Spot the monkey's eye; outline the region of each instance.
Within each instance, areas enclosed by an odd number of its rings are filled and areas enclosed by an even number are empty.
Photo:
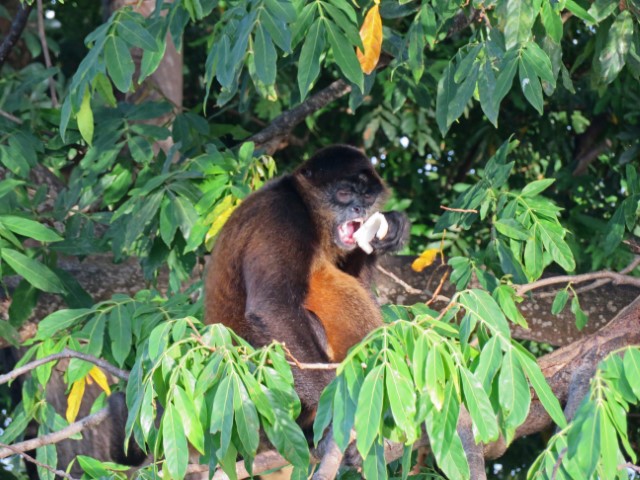
[[[337,191],[336,196],[337,200],[341,203],[346,203],[350,202],[353,198],[353,194],[352,192],[348,190],[341,189]]]
[[[376,199],[374,198],[377,196],[372,193],[365,193],[363,196],[364,200],[368,203],[374,203],[372,202]]]

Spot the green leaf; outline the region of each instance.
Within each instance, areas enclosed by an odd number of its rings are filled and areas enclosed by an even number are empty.
[[[640,376],[640,350],[637,348],[630,348],[625,352],[623,362],[624,368],[624,372],[637,399],[640,400],[640,382],[636,381]]]
[[[607,41],[599,55],[598,59],[601,67],[601,75],[605,84],[611,83],[617,76],[624,66],[627,54],[633,41],[634,25],[633,15],[628,10],[619,13],[608,32]]]
[[[524,328],[528,328],[526,320],[519,311],[514,300],[515,292],[512,287],[506,285],[502,285],[494,289],[493,296],[499,304],[501,309],[512,322],[521,326]]]
[[[220,452],[222,456],[226,453],[230,443],[234,416],[234,411],[233,407],[234,399],[234,390],[231,375],[227,375],[222,380],[219,385],[215,395],[211,413],[210,433],[214,434],[221,431]]]
[[[38,327],[38,331],[35,338],[39,340],[44,340],[48,338],[52,338],[57,332],[71,327],[80,322],[83,318],[93,312],[89,309],[75,309],[71,310],[67,309],[63,309],[52,313],[39,322]]]
[[[526,185],[522,190],[521,195],[525,197],[532,197],[540,193],[548,188],[552,184],[555,182],[555,178],[549,178],[547,179],[543,179],[532,182]]]
[[[563,310],[569,297],[569,292],[565,289],[559,291],[554,299],[551,310],[552,314],[557,315]]]
[[[440,353],[437,347],[433,346],[428,352],[426,362],[422,363],[422,369],[425,373],[425,387],[429,395],[429,397],[436,409],[441,410],[443,406],[445,391],[445,377],[444,364]],[[421,342],[422,344],[426,344],[426,342]],[[416,358],[414,355],[414,361]]]
[[[499,390],[499,402],[503,412],[503,419],[506,430],[505,440],[507,444],[511,443],[517,427],[524,422],[528,414],[531,400],[529,387],[526,378],[515,354],[513,349],[508,349],[505,353],[500,372],[498,384]]]
[[[534,9],[532,0],[507,0],[505,16],[506,22],[504,30],[506,48],[510,49],[527,42],[531,36],[531,32],[537,13]]]
[[[480,359],[477,367],[474,373],[479,380],[480,380],[485,391],[490,392],[493,380],[494,377],[500,367],[502,358],[502,351],[500,342],[498,337],[492,337],[484,346],[480,354]]]
[[[261,22],[255,30],[254,39],[254,60],[256,68],[256,73],[259,79],[266,85],[274,85],[276,78],[276,70],[277,54],[269,33]]]
[[[236,426],[240,440],[246,451],[253,456],[256,452],[259,444],[259,429],[260,425],[257,412],[253,403],[250,399],[245,387],[239,379],[237,375],[234,375],[234,397],[233,404]]]
[[[58,460],[57,456],[57,452],[55,444],[50,444],[37,448],[35,457],[37,461],[44,465],[57,465]],[[39,479],[44,480],[53,480],[56,478],[55,473],[48,469],[38,466],[37,469]],[[38,431],[39,435],[44,435],[42,427]]]
[[[525,97],[529,102],[536,109],[541,116],[544,112],[542,89],[541,83],[536,74],[535,67],[527,57],[523,56],[519,63],[519,77],[522,91]]]
[[[492,110],[499,111],[500,104],[503,99],[511,89],[518,65],[518,54],[517,50],[510,50],[505,53],[500,70],[496,79]]]
[[[468,370],[463,366],[460,366],[459,371],[464,394],[465,404],[470,414],[477,431],[474,435],[477,441],[489,442],[497,439],[499,435],[498,425],[489,399],[481,384],[473,373]]]
[[[535,42],[528,42],[526,46],[522,51],[523,59],[526,59],[527,63],[532,66],[535,73],[543,80],[548,82],[555,87],[556,80],[553,71],[551,60],[545,51]]]
[[[385,480],[388,478],[387,469],[384,452],[384,444],[381,442],[374,442],[366,457],[363,456],[363,461],[362,466],[364,477],[368,480]]]
[[[551,224],[544,222],[545,223],[539,222],[540,229],[539,230],[541,238],[545,248],[551,255],[552,259],[567,271],[573,271],[575,268],[575,261],[572,252],[568,245],[558,233],[550,228]]]
[[[0,215],[0,224],[17,234],[25,236],[43,242],[56,242],[64,239],[53,230],[44,226],[38,222],[28,219],[11,215]]]
[[[576,1],[572,0],[565,0],[565,7],[572,13],[577,17],[589,23],[597,23],[595,19],[580,5]]]
[[[77,113],[76,117],[79,130],[84,140],[91,146],[92,142],[94,131],[94,123],[93,112],[91,108],[91,95],[89,89],[86,88],[80,108]]]
[[[607,225],[606,229],[607,233],[604,242],[603,248],[606,255],[612,254],[613,252],[623,239],[625,228],[624,208],[621,204],[616,210]]]
[[[414,419],[416,411],[416,397],[410,372],[405,361],[401,358],[399,354],[391,350],[387,352],[389,362],[386,367],[385,380],[387,395],[395,423],[401,429],[408,434],[409,438],[414,430]]]
[[[177,385],[174,388],[174,403],[177,410],[180,414],[186,436],[193,447],[199,452],[204,455],[204,432],[193,401],[185,391],[184,389]]]
[[[316,415],[314,419],[313,429],[314,433],[314,445],[318,445],[319,441],[323,438],[324,433],[326,429],[330,424],[333,416],[332,400],[335,394],[336,386],[338,381],[334,380],[322,391],[318,404]]]
[[[106,41],[104,51],[104,58],[108,72],[115,86],[122,92],[128,92],[131,87],[132,81],[132,77],[135,67],[128,48],[126,44],[121,38],[114,36],[109,36]]]
[[[460,85],[456,92],[456,93],[449,106],[448,121],[451,123],[461,116],[465,109],[474,92],[479,74],[480,64],[479,62],[473,62],[471,69],[465,79]]]
[[[549,386],[536,361],[530,356],[531,354],[522,347],[516,344],[515,346],[516,350],[515,353],[539,399],[547,412],[558,426],[564,428],[567,424],[564,414],[557,398]]]
[[[305,38],[305,40],[301,50],[297,78],[300,91],[301,99],[304,99],[309,91],[312,84],[318,76],[320,69],[320,56],[324,50],[325,42],[325,33],[322,20],[319,19],[314,22]]]
[[[498,219],[494,224],[495,228],[502,234],[510,238],[517,240],[528,240],[530,237],[530,233],[521,223],[514,219]]]
[[[124,19],[117,23],[117,29],[118,35],[124,39],[131,47],[139,47],[146,51],[155,52],[159,50],[156,40],[144,27],[132,20],[128,19]]]
[[[510,338],[509,326],[505,317],[497,303],[487,292],[477,289],[460,292],[459,298],[459,302],[467,311],[471,315],[478,321],[486,325],[494,334],[498,335],[503,343],[507,344]]]
[[[356,445],[359,452],[364,457],[368,454],[375,439],[378,436],[381,426],[384,386],[384,370],[382,364],[372,369],[365,378],[359,397],[355,418],[355,429],[357,433]]]
[[[449,116],[449,106],[455,96],[458,87],[457,86],[454,80],[454,71],[452,60],[447,66],[439,80],[437,88],[436,107],[436,120],[440,131],[443,137],[446,134],[451,124],[448,120]]]
[[[579,302],[578,298],[575,294],[572,299],[571,306],[571,312],[575,315],[576,321],[576,326],[578,330],[582,330],[588,321],[588,317],[585,313],[581,308]]]
[[[165,456],[165,465],[171,478],[180,479],[184,478],[189,458],[188,446],[184,431],[182,419],[182,413],[173,403],[169,403],[162,417],[162,436],[163,448]]]
[[[131,350],[132,342],[131,319],[125,306],[121,304],[117,304],[112,310],[108,320],[108,330],[111,341],[111,348],[114,358],[119,365],[123,366]]]
[[[497,127],[497,122],[499,111],[495,99],[495,94],[497,81],[491,63],[489,56],[487,56],[481,68],[478,79],[478,90],[481,107],[484,113],[492,124]]]
[[[325,24],[327,31],[327,36],[334,54],[334,58],[340,69],[347,79],[353,83],[362,91],[364,91],[364,76],[359,62],[355,53],[354,46],[334,23],[325,19]]]
[[[456,430],[460,408],[453,381],[446,383],[444,402],[441,412],[430,406],[425,423],[431,446],[439,466],[451,480],[465,480],[470,478],[469,467],[461,440]]]
[[[0,249],[0,255],[14,271],[32,285],[41,290],[52,293],[67,293],[60,279],[46,266],[40,262],[27,256],[22,253],[12,249],[6,248]]]
[[[560,44],[563,34],[563,27],[562,18],[559,11],[554,8],[551,2],[543,1],[542,4],[541,20],[547,33],[556,44]]]

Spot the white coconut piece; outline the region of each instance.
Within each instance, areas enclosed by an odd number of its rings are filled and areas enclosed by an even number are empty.
[[[370,243],[375,238],[382,239],[388,234],[388,224],[384,215],[379,212],[376,212],[370,216],[367,220],[353,235],[353,237],[360,248],[368,254],[373,253],[373,248]]]

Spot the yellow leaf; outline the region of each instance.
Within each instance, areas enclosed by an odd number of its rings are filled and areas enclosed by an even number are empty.
[[[205,243],[209,247],[208,243],[214,238],[215,238],[224,224],[240,202],[234,202],[232,195],[229,195],[223,199],[214,209],[211,216],[213,219],[211,226],[208,231],[205,238]]]
[[[66,418],[69,423],[73,423],[77,417],[84,393],[85,389],[85,377],[73,383],[70,393],[67,400],[67,405]]]
[[[94,380],[103,390],[107,395],[107,396],[111,395],[111,392],[106,375],[102,371],[101,369],[96,366],[92,366],[94,367],[89,371],[88,376]]]
[[[415,259],[411,266],[414,271],[420,272],[433,263],[436,257],[439,253],[439,249],[428,249],[422,253],[419,257]]]
[[[382,22],[377,1],[376,4],[370,9],[365,17],[363,24],[360,30],[360,35],[364,49],[364,53],[358,48],[356,53],[362,69],[365,74],[370,74],[375,68],[378,62],[380,56],[383,37]]]

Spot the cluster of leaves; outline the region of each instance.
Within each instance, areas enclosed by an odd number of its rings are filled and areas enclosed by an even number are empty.
[[[484,254],[473,257],[453,257],[448,261],[454,269],[452,280],[458,288],[465,288],[471,278],[472,273],[476,273],[482,285],[491,292],[498,286],[497,278],[479,266],[486,266],[499,276],[506,275],[515,283],[521,284],[538,279],[546,267],[553,262],[570,272],[576,268],[572,251],[565,239],[568,232],[559,221],[560,209],[553,202],[539,194],[553,183],[555,179],[543,179],[530,183],[520,191],[504,188],[514,164],[506,161],[507,152],[516,144],[504,143],[487,163],[480,175],[480,180],[462,192],[452,204],[452,208],[463,211],[448,211],[437,221],[434,231],[441,231],[445,228],[452,228],[457,231],[469,229],[479,220],[491,219],[490,244],[479,249]]]
[[[496,300],[482,290],[464,290],[457,294],[447,310],[441,314],[419,305],[407,308],[393,307],[385,309],[389,324],[373,332],[352,350],[338,369],[336,378],[322,394],[314,427],[316,443],[330,422],[337,445],[343,450],[347,447],[351,428],[355,428],[357,449],[363,458],[363,472],[366,478],[388,478],[384,455],[384,438],[405,444],[403,476],[410,471],[411,445],[420,437],[424,423],[439,468],[451,479],[469,478],[470,472],[460,437],[456,430],[462,406],[470,413],[476,442],[494,442],[501,433],[506,442],[510,443],[518,426],[526,419],[530,405],[529,382],[555,422],[561,426],[567,425],[561,409],[532,355],[511,339],[507,320]],[[459,313],[462,317],[460,325],[455,320]]]
[[[630,445],[627,422],[627,415],[630,405],[640,405],[640,390],[637,379],[640,374],[640,348],[630,347],[618,352],[614,352],[601,362],[591,382],[589,393],[584,398],[571,422],[551,438],[546,449],[531,467],[528,478],[555,478],[559,479],[590,478],[629,479],[629,473],[619,465],[625,465],[625,455],[636,464],[638,452]],[[587,437],[589,442],[579,441]]]
[[[133,435],[141,446],[149,445],[158,458],[163,453],[165,460],[162,470],[172,478],[184,478],[189,458],[187,441],[200,455],[200,463],[208,465],[212,471],[219,465],[232,478],[236,478],[236,457],[241,454],[249,473],[260,442],[259,428],[261,427],[272,445],[299,471],[296,477],[305,477],[309,464],[309,452],[304,435],[295,421],[300,412],[300,402],[293,388],[293,377],[282,348],[276,344],[256,350],[230,330],[219,324],[208,326],[201,332],[196,329],[198,321],[191,317],[161,324],[153,330],[131,373],[127,389],[129,416],[126,428],[127,435]],[[160,424],[156,428],[155,419],[162,412]],[[158,464],[148,467],[157,472]]]

